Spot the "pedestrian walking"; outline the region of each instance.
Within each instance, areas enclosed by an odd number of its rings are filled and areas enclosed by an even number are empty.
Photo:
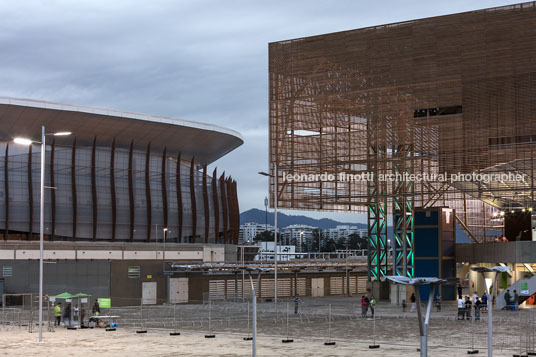
[[[405,298],[403,301],[402,299],[402,312],[404,312],[405,314],[407,306]]]
[[[471,316],[472,302],[469,296],[466,296],[465,305],[465,315],[466,320],[471,320]]]
[[[58,302],[54,308],[54,312],[55,320],[54,326],[60,326],[61,320],[61,303]]]
[[[375,296],[371,296],[370,303],[370,308],[372,317],[374,317],[375,309],[376,305],[376,301],[374,297]]]
[[[294,301],[294,313],[297,314],[298,314],[299,308],[299,298],[296,296],[295,295],[293,299]]]
[[[481,308],[483,311],[487,311],[487,308],[488,296],[486,292],[484,292],[481,298]]]
[[[435,300],[436,308],[437,312],[440,312],[441,310],[441,297],[439,293],[436,297],[436,302]]]
[[[510,291],[508,288],[506,292],[504,295],[504,297],[506,309],[511,309],[511,298]]]
[[[475,320],[480,320],[480,312],[482,304],[482,303],[480,299],[481,298],[477,298],[477,299],[474,305],[475,315]]]
[[[464,301],[460,296],[457,301],[458,307],[458,320],[464,320],[465,316],[465,303]]]
[[[517,292],[517,290],[514,290],[513,300],[512,303],[513,307],[513,311],[516,311],[518,308],[519,296]]]
[[[415,312],[416,308],[416,298],[414,293],[413,292],[410,298],[411,304],[411,312]]]
[[[67,327],[71,325],[71,304],[69,303],[68,302],[64,310],[63,315],[64,326]]]
[[[475,292],[477,291],[475,291],[472,296],[473,304],[475,304],[478,298],[479,298],[477,293]]]
[[[366,318],[367,312],[367,303],[365,299],[365,296],[362,296],[361,303],[361,314],[362,318]]]

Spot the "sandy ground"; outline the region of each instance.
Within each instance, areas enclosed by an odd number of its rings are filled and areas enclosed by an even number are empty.
[[[159,331],[150,331],[146,334],[137,334],[132,330],[118,330],[114,332],[107,332],[103,329],[83,330],[70,330],[60,329],[55,332],[44,334],[44,343],[39,343],[37,333],[29,334],[25,331],[2,331],[1,336],[0,355],[5,356],[85,356],[99,354],[110,356],[235,356],[246,356],[251,355],[251,341],[242,341],[242,336],[231,334],[217,334],[214,339],[205,339],[203,333],[187,332],[182,332],[181,336],[169,336],[169,332]],[[370,350],[367,343],[337,342],[335,346],[324,346],[324,339],[297,339],[292,343],[282,343],[280,338],[260,335],[257,342],[257,355],[262,356],[353,356],[357,355],[366,356],[420,356],[415,347],[395,346],[380,345],[380,349]],[[432,348],[428,351],[430,356],[455,356],[466,355],[466,349],[438,348]],[[494,356],[512,356],[512,352],[503,351],[503,353],[495,353]],[[481,351],[480,355],[484,355],[487,351]]]
[[[85,356],[98,354],[109,356],[251,356],[251,342],[242,340],[248,333],[247,305],[222,303],[212,305],[210,330],[217,336],[208,340],[203,336],[209,332],[208,305],[182,305],[175,308],[179,318],[175,320],[175,327],[181,332],[181,336],[170,336],[169,332],[173,329],[173,308],[160,306],[144,309],[144,327],[148,330],[148,334],[135,334],[140,327],[138,308],[121,308],[112,310],[114,314],[121,316],[117,330],[110,333],[101,328],[72,330],[57,328],[55,332],[44,331],[44,342],[39,344],[37,330],[30,334],[27,327],[0,325],[0,356]],[[387,304],[379,304],[376,311],[376,319],[362,319],[353,299],[317,299],[304,301],[300,308],[300,314],[289,313],[288,334],[294,343],[281,343],[287,334],[286,308],[275,317],[272,304],[266,303],[259,304],[257,355],[263,356],[418,356],[419,332],[416,314],[411,312],[401,313],[400,308]],[[487,327],[486,314],[482,315],[482,321],[456,321],[456,306],[446,304],[441,312],[432,313],[429,331],[429,356],[445,357],[466,355],[472,344],[481,352],[477,355],[487,355]],[[494,356],[511,356],[518,352],[521,345],[523,354],[534,342],[534,336],[536,311],[504,312],[494,314]],[[328,331],[331,331],[332,340],[336,342],[336,346],[324,346],[328,338]],[[333,316],[330,324],[327,315],[329,303],[333,308]],[[380,349],[368,349],[375,337]]]

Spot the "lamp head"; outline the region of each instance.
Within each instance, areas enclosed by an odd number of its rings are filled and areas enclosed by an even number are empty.
[[[31,140],[30,139],[17,137],[12,141],[15,143],[28,146],[32,144],[33,141]]]

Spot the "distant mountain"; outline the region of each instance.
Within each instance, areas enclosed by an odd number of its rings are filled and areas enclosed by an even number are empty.
[[[284,213],[278,212],[278,225],[280,228],[295,224],[307,225],[324,229],[335,228],[339,225],[347,225],[356,226],[361,229],[366,229],[368,225],[361,223],[345,223],[326,218],[320,219],[316,219],[301,215],[288,215]],[[240,214],[240,223],[242,224],[251,222],[255,222],[261,224],[266,224],[266,212],[258,209],[251,209]],[[268,212],[268,219],[267,221],[269,225],[274,225],[274,212]]]

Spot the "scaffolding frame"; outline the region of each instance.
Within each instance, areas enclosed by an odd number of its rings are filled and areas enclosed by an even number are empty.
[[[536,96],[536,63],[531,59],[536,57],[536,2],[520,4],[270,43],[269,48],[269,97],[270,163],[276,163],[279,170],[278,207],[284,209],[337,211],[368,213],[370,279],[378,279],[385,275],[388,263],[385,259],[387,216],[392,215],[395,229],[394,248],[394,274],[413,276],[413,211],[415,207],[449,207],[455,209],[457,225],[475,242],[484,242],[503,234],[504,213],[534,209],[534,146],[536,142],[535,100]],[[388,181],[385,176],[425,174],[427,179]],[[513,174],[506,179],[487,181],[481,177]],[[369,175],[366,180],[350,180],[348,175]],[[270,180],[270,189],[273,194],[274,180]]]

